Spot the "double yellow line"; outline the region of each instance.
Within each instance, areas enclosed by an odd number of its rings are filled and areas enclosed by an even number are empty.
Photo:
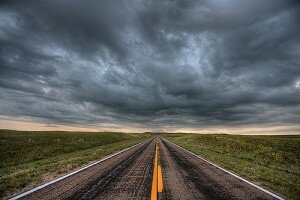
[[[162,169],[158,161],[159,144],[160,143],[156,142],[156,147],[155,154],[154,165],[153,176],[152,185],[151,196],[151,200],[157,200],[158,198],[158,193],[161,193],[163,189]]]

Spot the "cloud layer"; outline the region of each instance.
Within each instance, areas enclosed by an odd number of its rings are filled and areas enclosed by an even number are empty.
[[[215,0],[191,1],[97,1],[60,1],[9,1],[0,3],[0,115],[12,117],[23,117],[49,124],[57,124],[101,127],[113,124],[153,129],[171,127],[185,127],[200,128],[205,126],[281,125],[300,124],[300,29],[298,20],[300,16],[300,5],[294,1],[268,0],[235,0],[230,2]]]

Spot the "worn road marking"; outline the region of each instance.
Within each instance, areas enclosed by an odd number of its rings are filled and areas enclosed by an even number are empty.
[[[162,174],[162,170],[161,165],[158,165],[158,192],[160,192],[161,193],[163,189],[163,183]]]
[[[161,193],[163,189],[162,169],[158,161],[158,156],[159,144],[157,141],[156,146],[154,162],[153,178],[152,183],[151,196],[151,200],[157,200],[158,198],[158,193]]]

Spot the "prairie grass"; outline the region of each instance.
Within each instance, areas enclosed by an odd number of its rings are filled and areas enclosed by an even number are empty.
[[[84,165],[120,150],[126,148],[151,137],[151,134],[118,133],[104,132],[97,133],[77,132],[33,132],[0,130],[0,198],[11,195],[34,186],[38,184],[71,171]]]
[[[162,136],[171,141],[198,155],[246,178],[260,185],[285,196],[291,199],[300,199],[300,136],[250,136],[217,134],[163,134]]]

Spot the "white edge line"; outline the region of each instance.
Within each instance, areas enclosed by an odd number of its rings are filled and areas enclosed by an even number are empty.
[[[187,150],[176,144],[175,144],[164,138],[163,139],[172,144],[193,155],[210,164],[216,167],[233,176],[243,181],[260,190],[280,200],[285,200],[285,199],[265,189],[245,179],[225,169],[205,159]]]
[[[141,144],[146,143],[152,139],[150,139],[145,141],[144,141],[127,148],[117,152],[111,155],[109,155],[103,158],[102,159],[95,162],[77,170],[66,175],[51,181],[47,183],[43,184],[28,191],[22,193],[11,198],[9,199],[12,200],[16,200],[26,196],[32,193],[48,186],[69,177],[95,165],[113,157],[117,155],[135,147]]]

